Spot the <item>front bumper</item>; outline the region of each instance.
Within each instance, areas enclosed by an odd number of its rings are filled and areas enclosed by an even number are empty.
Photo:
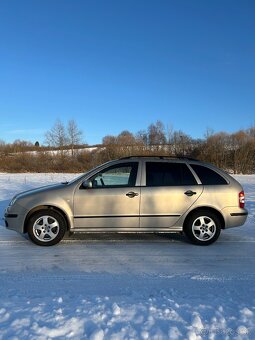
[[[9,228],[8,218],[9,219],[16,218],[19,216],[16,214],[11,214],[5,213],[3,221],[4,219],[5,223],[5,227],[8,228]]]
[[[15,204],[15,207],[8,207],[5,211],[4,219],[5,223],[5,227],[8,229],[16,231],[20,233],[24,233],[24,229],[25,213],[24,208]]]

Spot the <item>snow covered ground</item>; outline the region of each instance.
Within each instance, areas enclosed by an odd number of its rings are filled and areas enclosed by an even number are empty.
[[[235,176],[243,184],[246,194],[247,205],[250,215],[244,227],[223,231],[219,240],[209,247],[200,247],[189,244],[183,236],[175,235],[160,235],[78,236],[67,238],[58,245],[50,248],[39,247],[33,244],[26,238],[14,232],[6,230],[0,221],[0,339],[181,339],[255,339],[255,176]],[[0,174],[0,214],[3,215],[4,208],[15,193],[44,184],[69,180],[75,175],[57,174]]]

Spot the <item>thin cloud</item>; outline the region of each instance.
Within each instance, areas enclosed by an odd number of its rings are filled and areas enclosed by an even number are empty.
[[[8,133],[13,134],[27,134],[25,133],[30,134],[39,133],[43,133],[46,131],[43,129],[16,129],[14,130],[9,130]]]

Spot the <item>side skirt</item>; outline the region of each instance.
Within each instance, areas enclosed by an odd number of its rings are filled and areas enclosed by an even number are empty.
[[[157,229],[147,228],[143,228],[135,229],[131,230],[130,228],[128,229],[124,229],[122,228],[119,230],[115,228],[88,228],[74,228],[69,231],[72,233],[131,233],[135,234],[148,233],[178,233],[183,231],[183,227],[175,227],[171,228]]]

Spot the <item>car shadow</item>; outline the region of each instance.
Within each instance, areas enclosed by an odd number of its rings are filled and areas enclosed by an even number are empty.
[[[138,242],[136,243],[143,242],[157,242],[164,243],[175,242],[188,243],[187,239],[183,234],[179,233],[121,233],[76,233],[71,235],[67,233],[64,239],[66,240],[92,242]]]

